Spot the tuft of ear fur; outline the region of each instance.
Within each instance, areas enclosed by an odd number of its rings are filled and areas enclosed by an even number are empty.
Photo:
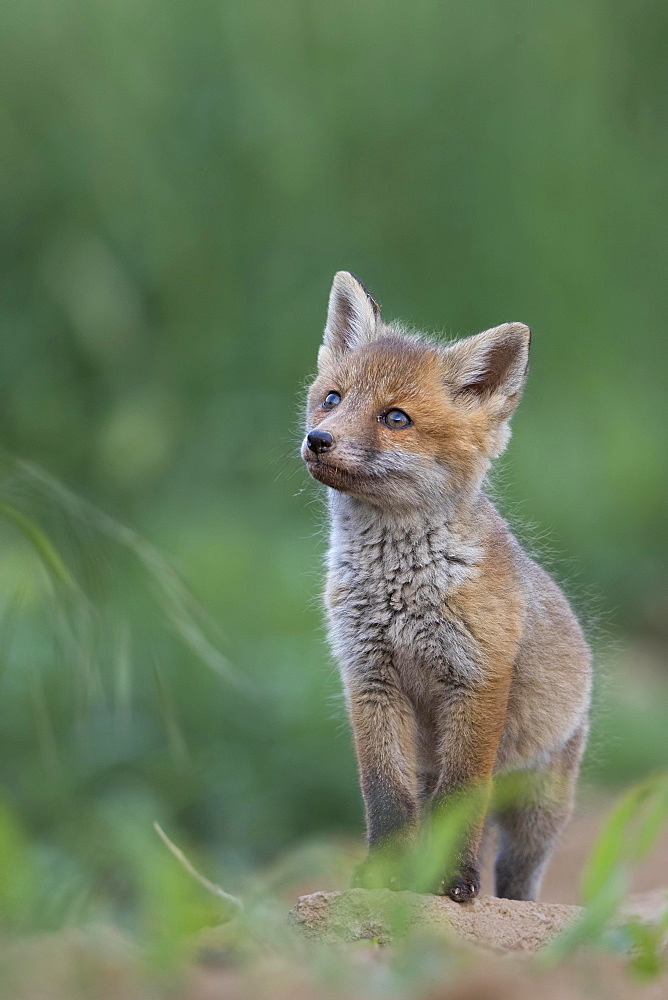
[[[527,372],[531,331],[526,325],[519,323],[507,323],[458,342],[446,349],[446,381],[453,392],[456,400],[469,404],[487,404],[498,419],[505,420],[511,416],[520,398]]]
[[[336,355],[363,345],[375,338],[380,321],[379,307],[361,282],[352,273],[345,271],[339,271],[335,275],[330,293],[327,320],[324,333],[323,351],[330,351]]]

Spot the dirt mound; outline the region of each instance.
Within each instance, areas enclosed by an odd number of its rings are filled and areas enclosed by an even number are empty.
[[[371,939],[387,941],[417,927],[454,933],[458,937],[478,946],[497,951],[535,951],[546,943],[582,912],[580,907],[565,904],[521,902],[485,896],[466,904],[460,904],[443,897],[385,890],[352,889],[344,892],[318,893],[301,897],[292,912],[292,921],[309,938],[324,941],[349,941]]]
[[[320,892],[300,897],[291,914],[292,923],[309,939],[327,942],[346,942],[362,940],[375,940],[386,942],[417,928],[448,933],[479,947],[498,952],[531,952],[542,947],[583,912],[581,907],[568,904],[524,902],[484,896],[466,904],[459,904],[443,897],[385,890],[352,889],[344,892]],[[632,897],[625,908],[627,914],[652,922],[665,905],[666,894],[656,892],[642,896]]]

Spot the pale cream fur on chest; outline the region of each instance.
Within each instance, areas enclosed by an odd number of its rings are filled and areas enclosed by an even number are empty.
[[[332,530],[328,564],[328,607],[331,642],[345,678],[360,682],[382,676],[395,679],[407,694],[428,698],[434,679],[472,682],[481,675],[476,643],[463,624],[446,613],[448,596],[476,572],[478,547],[456,536],[446,523],[435,524],[423,516],[393,518],[368,508],[363,515],[344,498],[338,498],[332,513]]]

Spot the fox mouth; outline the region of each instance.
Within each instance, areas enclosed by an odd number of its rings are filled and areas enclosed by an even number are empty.
[[[304,457],[305,464],[312,477],[325,485],[343,492],[351,492],[365,477],[360,474],[336,465],[329,459],[314,455],[309,455]]]

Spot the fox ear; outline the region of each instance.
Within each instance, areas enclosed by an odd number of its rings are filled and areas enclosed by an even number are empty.
[[[528,360],[531,332],[528,327],[520,323],[507,323],[458,342],[446,350],[446,381],[453,391],[456,399],[466,403],[488,403],[497,417],[503,420],[511,416],[520,398],[528,368]]]
[[[335,275],[330,293],[327,320],[324,333],[323,347],[337,354],[360,346],[371,341],[375,337],[380,317],[379,307],[361,282],[348,271],[339,271]]]

